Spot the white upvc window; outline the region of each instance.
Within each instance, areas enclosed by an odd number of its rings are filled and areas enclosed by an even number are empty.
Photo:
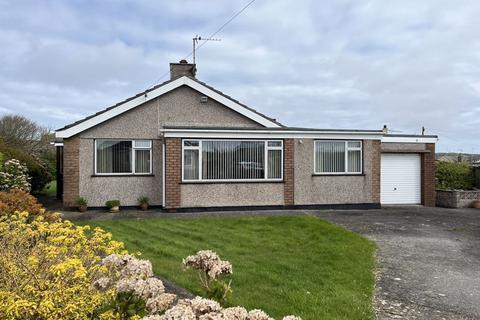
[[[336,140],[316,140],[314,147],[314,174],[362,174],[362,141],[352,141],[348,140],[346,141]]]
[[[95,175],[125,175],[148,174],[152,173],[152,140],[135,140],[113,139],[95,139]]]
[[[182,143],[182,181],[205,181],[212,182],[223,181],[227,182],[244,181],[279,181],[283,180],[283,140],[230,140],[208,139],[184,139]]]

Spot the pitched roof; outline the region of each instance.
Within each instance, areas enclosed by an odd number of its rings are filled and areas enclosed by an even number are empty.
[[[181,86],[186,85],[219,102],[229,108],[266,127],[284,127],[281,123],[243,104],[229,96],[205,83],[189,77],[184,76],[173,80],[169,80],[155,86],[143,92],[137,94],[101,111],[56,130],[56,136],[59,138],[67,138],[77,134],[99,124],[136,107],[146,102],[156,98]]]

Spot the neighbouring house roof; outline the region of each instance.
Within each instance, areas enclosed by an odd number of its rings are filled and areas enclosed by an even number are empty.
[[[283,127],[283,125],[274,119],[267,116],[247,106],[218,90],[200,81],[185,76],[164,82],[114,105],[92,115],[56,130],[56,138],[67,138],[77,134],[106,121],[134,108],[144,103],[154,99],[179,87],[185,85],[215,100],[236,112],[266,127]]]

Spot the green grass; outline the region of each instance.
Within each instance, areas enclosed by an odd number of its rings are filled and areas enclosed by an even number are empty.
[[[374,257],[375,245],[369,240],[315,217],[298,216],[267,217],[212,217],[206,218],[91,221],[81,223],[100,227],[112,232],[115,238],[124,242],[129,250],[142,252],[142,257],[150,259],[154,266],[155,273],[168,279],[197,294],[201,294],[196,275],[191,271],[183,271],[181,264],[181,259],[202,249],[210,249],[216,251],[222,258],[231,261],[234,269],[232,286],[234,291],[232,304],[245,306],[250,309],[259,308],[278,318],[288,314],[300,315],[304,320],[315,319],[373,319],[372,298],[374,283]]]
[[[41,195],[47,197],[53,197],[56,195],[57,185],[56,180],[54,180],[50,182],[40,191],[39,195]]]

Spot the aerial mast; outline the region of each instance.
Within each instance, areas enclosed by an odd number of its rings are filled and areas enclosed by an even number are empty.
[[[192,40],[193,44],[193,52],[192,50],[193,56],[193,64],[197,63],[196,62],[196,50],[197,50],[204,44],[208,41],[221,41],[221,39],[215,38],[203,38],[200,36],[196,35]],[[196,44],[197,45],[199,41],[203,41],[197,48]]]

